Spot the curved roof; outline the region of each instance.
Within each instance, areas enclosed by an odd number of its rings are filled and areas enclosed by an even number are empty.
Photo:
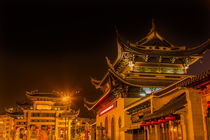
[[[182,50],[184,49],[179,50],[181,49],[161,50],[145,49],[143,48],[128,42],[126,43],[121,40],[119,40],[120,45],[124,51],[128,51],[138,55],[138,54],[140,55],[144,54],[147,55],[164,56],[198,56],[203,55],[206,51],[206,50],[210,49],[210,37],[208,40],[200,45],[195,47],[189,48]]]
[[[107,63],[109,67],[108,71],[117,79],[123,83],[130,86],[137,87],[146,87],[151,86],[156,87],[154,86],[158,87],[167,86],[172,83],[174,82],[174,81],[170,79],[166,80],[167,79],[163,80],[160,81],[160,79],[150,79],[152,80],[148,79],[146,80],[138,79],[140,80],[134,79],[122,78],[124,77],[117,73],[116,71],[109,61],[107,61]]]
[[[205,42],[200,45],[195,47],[187,48],[184,46],[176,46],[172,44],[164,38],[156,31],[154,21],[152,23],[152,27],[150,31],[145,37],[134,43],[129,42],[131,41],[126,41],[121,38],[118,32],[117,33],[117,38],[118,50],[122,50],[131,52],[135,54],[158,55],[165,56],[189,56],[202,55],[208,49],[210,49],[210,38]]]
[[[173,47],[175,46],[170,43],[156,32],[154,29],[152,32],[151,30],[150,34],[149,32],[147,36],[140,40],[136,42],[136,46],[138,47],[145,46],[158,46],[169,47]]]
[[[61,96],[56,93],[46,93],[34,92],[36,93],[31,92],[27,92],[26,95],[32,97],[40,97],[53,98],[60,98]]]

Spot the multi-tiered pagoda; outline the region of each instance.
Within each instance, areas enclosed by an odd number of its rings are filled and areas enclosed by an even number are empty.
[[[125,107],[131,103],[141,98],[143,99],[151,93],[155,91],[159,90],[175,82],[184,78],[189,77],[187,74],[187,70],[190,66],[201,58],[209,47],[210,39],[198,46],[193,47],[179,46],[174,45],[161,36],[157,31],[153,22],[152,28],[149,33],[143,38],[136,42],[131,42],[122,39],[117,31],[117,46],[118,54],[116,60],[112,63],[107,57],[108,70],[104,77],[100,80],[91,79],[92,84],[98,89],[102,91],[101,97],[88,109],[97,111],[97,123],[98,129],[97,133],[98,139],[103,139],[103,137],[109,137],[113,140],[121,137],[121,139],[129,139],[132,137],[128,134],[124,133],[123,128],[124,128],[131,123],[130,118],[124,110]],[[143,105],[150,106],[151,102],[147,102]]]

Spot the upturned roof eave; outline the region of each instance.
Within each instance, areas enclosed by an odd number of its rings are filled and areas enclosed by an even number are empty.
[[[206,53],[206,51],[210,49],[210,39],[207,40],[207,41],[198,46],[191,48],[189,48],[185,50],[173,50],[165,51],[167,50],[161,51],[163,50],[147,50],[143,49],[140,47],[132,47],[128,44],[124,42],[121,41],[120,44],[121,42],[121,46],[126,52],[126,50],[138,55],[142,55],[142,54],[146,55],[165,56],[181,56],[179,57],[188,56],[201,56]]]
[[[110,93],[111,89],[110,87],[107,92],[100,98],[99,99],[90,109],[91,110],[92,110],[97,107],[98,104],[106,97],[108,97],[106,96]]]

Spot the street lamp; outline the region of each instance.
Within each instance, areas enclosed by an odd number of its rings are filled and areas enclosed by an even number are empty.
[[[66,126],[67,112],[67,106],[70,100],[70,97],[68,96],[64,96],[62,99],[62,100],[66,106],[65,107],[65,127],[64,131],[65,129],[64,135],[64,139],[67,140],[66,136],[67,138],[66,133]]]
[[[64,103],[68,102],[70,98],[69,96],[64,96],[62,99]]]

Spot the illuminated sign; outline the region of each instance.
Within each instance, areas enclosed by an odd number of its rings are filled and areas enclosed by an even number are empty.
[[[109,106],[100,112],[99,114],[102,115],[106,113],[114,108],[114,104],[113,104]]]
[[[49,105],[37,105],[37,109],[40,110],[51,110],[51,106]]]

